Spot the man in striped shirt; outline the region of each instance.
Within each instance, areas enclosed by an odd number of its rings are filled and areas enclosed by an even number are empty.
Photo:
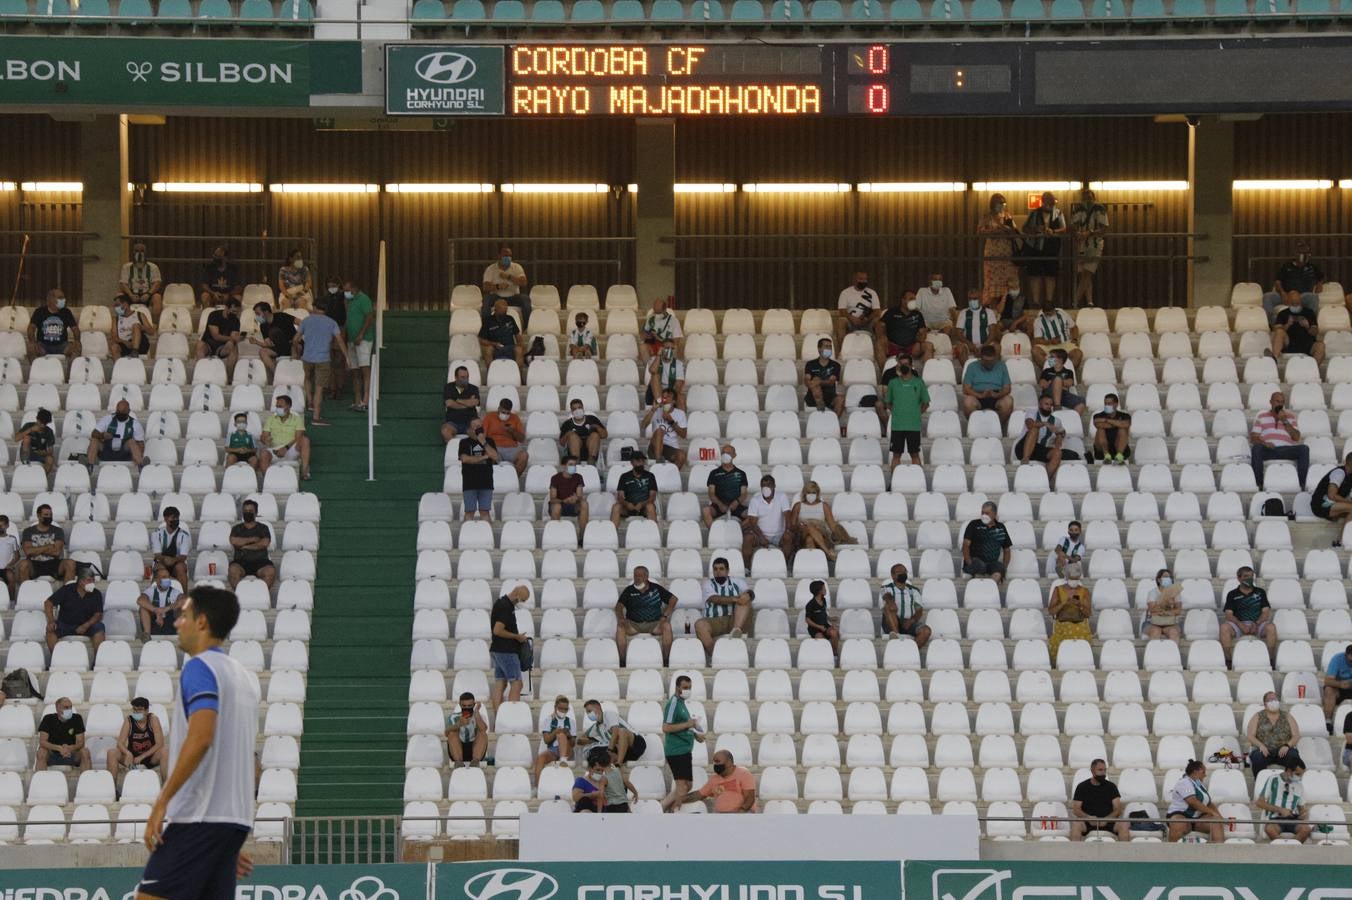
[[[1312,826],[1307,822],[1309,810],[1302,805],[1302,778],[1306,766],[1298,759],[1288,759],[1281,774],[1270,779],[1255,798],[1255,806],[1262,811],[1262,817],[1266,822],[1263,830],[1270,841],[1286,835],[1292,836],[1300,843],[1306,842],[1312,831]]]
[[[725,635],[736,638],[741,637],[749,622],[754,593],[747,588],[744,582],[729,576],[729,564],[726,558],[720,557],[713,560],[712,567],[713,576],[705,582],[703,589],[704,615],[695,622],[695,633],[711,659],[716,638]]]
[[[924,648],[931,635],[931,629],[923,623],[926,611],[921,603],[921,593],[914,585],[908,584],[908,573],[905,565],[898,563],[891,568],[891,580],[882,586],[879,597],[883,607],[883,624],[889,638],[896,638],[903,634],[912,637],[919,648]]]
[[[1297,427],[1297,417],[1286,409],[1284,395],[1280,390],[1271,394],[1270,409],[1259,413],[1255,418],[1250,434],[1251,452],[1251,464],[1259,491],[1263,489],[1265,463],[1270,460],[1295,460],[1299,482],[1303,489],[1306,482],[1310,458],[1309,448],[1301,442],[1301,433]]]
[[[968,294],[966,309],[954,311],[956,327],[953,343],[953,355],[960,365],[964,364],[986,344],[993,344],[999,341],[1001,331],[998,311],[989,307],[989,298],[983,301],[979,288],[970,288]]]
[[[1056,306],[1055,301],[1049,299],[1042,304],[1042,312],[1032,320],[1032,345],[1031,350],[1035,366],[1039,370],[1043,368],[1050,353],[1057,349],[1065,350],[1075,369],[1079,369],[1083,360],[1083,353],[1078,348],[1078,329],[1070,317]]]

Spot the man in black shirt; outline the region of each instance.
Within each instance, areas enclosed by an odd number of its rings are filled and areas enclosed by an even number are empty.
[[[742,519],[747,509],[747,492],[749,481],[745,471],[735,465],[736,451],[729,443],[721,448],[720,465],[709,472],[706,483],[709,501],[703,512],[706,527],[711,528],[716,517],[727,515]]]
[[[584,463],[592,463],[599,459],[601,441],[609,436],[598,416],[586,414],[582,400],[574,399],[570,402],[570,417],[561,424],[559,442],[565,452]]]
[[[506,300],[500,297],[494,301],[491,314],[484,319],[479,334],[479,342],[482,350],[484,363],[486,369],[494,359],[514,359],[519,366],[523,364],[525,351],[520,329],[515,320],[507,312],[508,304]]]
[[[18,575],[21,582],[40,577],[55,578],[64,583],[76,577],[75,561],[64,558],[66,547],[66,536],[63,528],[53,524],[53,512],[50,505],[43,503],[36,509],[37,523],[21,531],[20,542],[25,558],[18,563]]]
[[[1325,349],[1323,341],[1318,340],[1317,313],[1303,306],[1300,292],[1291,290],[1284,295],[1284,304],[1275,312],[1271,346],[1273,356],[1279,358],[1285,353],[1309,355],[1319,362],[1323,361]]]
[[[260,357],[271,376],[279,357],[292,355],[297,329],[297,321],[291,314],[283,312],[274,313],[270,303],[260,301],[253,308],[261,337],[250,336],[250,342],[260,347]]]
[[[224,359],[228,368],[232,373],[238,357],[238,345],[242,339],[240,318],[241,304],[238,299],[232,298],[227,301],[225,309],[213,310],[208,316],[205,329],[197,344],[196,353],[199,360],[214,357]]]
[[[1052,397],[1054,408],[1069,409],[1083,414],[1085,406],[1083,398],[1073,392],[1076,382],[1076,374],[1069,364],[1069,356],[1066,350],[1059,348],[1052,351],[1047,360],[1047,364],[1039,376],[1041,395]]]
[[[1271,290],[1264,295],[1263,306],[1271,322],[1275,315],[1288,291],[1297,291],[1301,296],[1301,303],[1312,312],[1317,313],[1319,304],[1318,295],[1324,286],[1324,273],[1312,259],[1308,242],[1299,239],[1295,244],[1296,254],[1280,267]]]
[[[470,422],[467,436],[460,439],[458,451],[462,474],[462,491],[464,502],[464,516],[466,520],[477,518],[491,521],[494,483],[493,468],[500,460],[495,442],[485,435],[482,420],[476,417]]]
[[[990,501],[982,505],[980,518],[969,522],[963,534],[962,543],[963,573],[978,577],[992,577],[999,581],[1003,581],[1011,555],[1012,541],[1004,524],[998,521],[996,505]]]
[[[615,609],[617,620],[616,641],[622,668],[626,665],[627,647],[630,637],[639,634],[656,635],[661,643],[663,658],[663,666],[667,665],[673,637],[670,620],[679,599],[665,588],[650,581],[647,567],[635,566],[633,573],[633,583],[621,592]]]
[[[60,639],[76,636],[89,637],[95,651],[105,638],[105,627],[102,623],[103,615],[103,594],[95,588],[94,567],[85,565],[80,567],[75,581],[64,585],[53,593],[43,604],[47,620],[46,641],[49,651],[53,650]]]
[[[53,355],[77,356],[80,349],[80,332],[75,317],[67,307],[64,292],[58,288],[48,291],[45,304],[33,312],[27,330],[28,351],[30,360],[40,356]]]
[[[34,422],[25,423],[14,436],[19,445],[20,461],[26,463],[37,463],[43,466],[48,475],[53,473],[55,465],[55,435],[51,426],[52,416],[49,410],[41,407],[36,413]]]
[[[823,338],[818,341],[818,357],[805,363],[804,376],[807,393],[805,403],[821,411],[831,406],[839,417],[844,414],[844,395],[837,390],[842,370],[840,364],[833,359],[833,350],[831,338]]]
[[[243,282],[239,275],[237,266],[230,261],[228,248],[219,245],[213,252],[213,257],[204,267],[199,290],[200,304],[205,308],[226,305],[231,299],[240,300],[243,292]]]
[[[243,521],[232,527],[229,539],[235,553],[228,569],[228,578],[233,590],[244,577],[253,576],[262,579],[270,590],[276,579],[276,569],[268,554],[272,539],[271,529],[265,524],[257,521],[258,505],[254,500],[246,500],[241,507]]]
[[[919,311],[914,290],[906,290],[900,301],[893,301],[883,313],[878,325],[882,339],[877,341],[876,361],[880,369],[884,367],[889,357],[895,357],[904,354],[919,366],[934,356],[934,346],[929,342],[923,314]]]
[[[39,746],[35,761],[35,770],[44,771],[50,766],[67,766],[84,771],[90,768],[91,756],[85,745],[85,725],[82,717],[74,711],[72,701],[67,697],[60,697],[55,704],[55,712],[44,716],[37,729]]]
[[[1255,636],[1263,640],[1268,649],[1270,660],[1274,665],[1279,638],[1272,616],[1272,611],[1265,589],[1256,586],[1254,569],[1244,565],[1235,572],[1239,585],[1225,595],[1220,626],[1220,640],[1227,662],[1231,661],[1233,647],[1241,636]]]
[[[1106,762],[1100,758],[1090,761],[1090,778],[1079,783],[1075,788],[1070,811],[1073,819],[1070,830],[1070,841],[1082,841],[1088,831],[1101,831],[1113,833],[1118,840],[1129,840],[1128,822],[1122,817],[1123,807],[1120,793],[1116,785],[1106,779]]]
[[[618,481],[615,503],[612,507],[611,516],[612,523],[618,528],[622,519],[640,515],[646,518],[656,520],[656,502],[658,491],[656,477],[646,470],[646,457],[637,449],[630,458],[631,470],[622,474]]]
[[[509,701],[519,701],[522,687],[521,647],[529,640],[528,636],[520,632],[516,623],[516,608],[530,599],[530,591],[525,585],[519,585],[495,601],[490,614],[491,629],[490,656],[493,665],[495,681],[491,691],[492,706],[495,712],[499,709],[506,691]]]
[[[454,380],[446,384],[443,394],[445,411],[445,420],[441,430],[442,440],[448,443],[459,435],[468,433],[470,424],[478,415],[480,396],[478,387],[470,383],[467,366],[458,366],[454,373]]]
[[[1130,438],[1131,416],[1120,408],[1118,395],[1110,393],[1104,396],[1104,405],[1101,411],[1093,415],[1092,420],[1095,431],[1093,442],[1095,455],[1100,462],[1113,462],[1117,464],[1125,464],[1126,458],[1130,456]]]

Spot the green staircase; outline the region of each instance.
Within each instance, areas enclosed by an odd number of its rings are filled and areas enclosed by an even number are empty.
[[[348,411],[350,395],[324,410],[331,427],[310,429],[315,441],[313,478],[305,487],[318,494],[322,505],[318,566],[296,816],[362,816],[398,814],[402,809],[418,504],[422,492],[441,490],[443,449],[438,432],[446,363],[446,313],[386,313],[376,450],[376,482],[367,481],[367,415]]]

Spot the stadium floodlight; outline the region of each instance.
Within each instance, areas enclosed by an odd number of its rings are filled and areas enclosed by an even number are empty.
[[[319,194],[363,194],[376,193],[380,190],[378,184],[342,183],[324,184],[278,183],[269,184],[269,191],[276,193]]]
[[[1179,192],[1188,190],[1190,186],[1187,180],[1146,180],[1144,181],[1091,181],[1089,187],[1095,191],[1144,191],[1167,192]]]
[[[857,190],[862,193],[957,193],[966,191],[966,184],[961,182],[865,182],[857,184]]]
[[[172,193],[261,193],[264,186],[260,183],[214,183],[206,182],[202,183],[186,182],[156,182],[151,184],[151,190],[155,192]]]
[[[500,186],[503,193],[565,194],[604,194],[609,192],[610,186],[606,184],[596,183],[505,183]]]
[[[1329,179],[1258,179],[1256,180],[1234,180],[1233,185],[1233,190],[1323,190],[1332,189],[1333,181]]]
[[[21,182],[22,191],[35,192],[70,192],[75,193],[82,192],[84,186],[82,182]]]
[[[974,191],[1015,192],[1070,191],[1082,189],[1083,184],[1079,181],[1009,181],[1007,182],[975,182],[971,185]]]
[[[474,194],[483,194],[495,192],[495,185],[486,183],[386,183],[385,188],[387,193],[421,194],[428,193]]]
[[[741,186],[743,191],[749,193],[776,194],[830,194],[847,193],[853,191],[853,185],[849,183],[746,183]]]
[[[738,185],[731,183],[675,183],[672,192],[682,194],[714,194],[735,193]]]
[[[1340,179],[1337,186],[1341,189],[1352,189],[1352,179]]]
[[[0,192],[11,192],[16,190],[18,186],[15,182],[9,181],[0,181]]]

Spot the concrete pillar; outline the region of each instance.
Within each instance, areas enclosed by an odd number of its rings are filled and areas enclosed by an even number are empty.
[[[1192,186],[1189,214],[1189,232],[1207,235],[1190,241],[1191,255],[1207,257],[1205,262],[1194,262],[1189,265],[1188,305],[1191,310],[1201,305],[1228,305],[1232,287],[1234,144],[1234,124],[1206,116],[1198,126],[1189,127],[1189,180]]]
[[[635,159],[635,181],[638,187],[636,210],[635,286],[642,306],[646,308],[655,297],[675,295],[675,268],[661,264],[660,259],[674,255],[675,245],[661,242],[661,237],[675,233],[674,186],[675,172],[674,158],[675,124],[672,119],[640,120],[636,122]]]
[[[97,258],[84,263],[82,271],[82,303],[109,305],[117,291],[121,264],[127,259],[127,244],[123,237],[130,229],[131,194],[127,190],[128,176],[128,124],[125,116],[106,115],[81,123],[81,137],[83,230],[98,236],[84,241],[84,254]]]

